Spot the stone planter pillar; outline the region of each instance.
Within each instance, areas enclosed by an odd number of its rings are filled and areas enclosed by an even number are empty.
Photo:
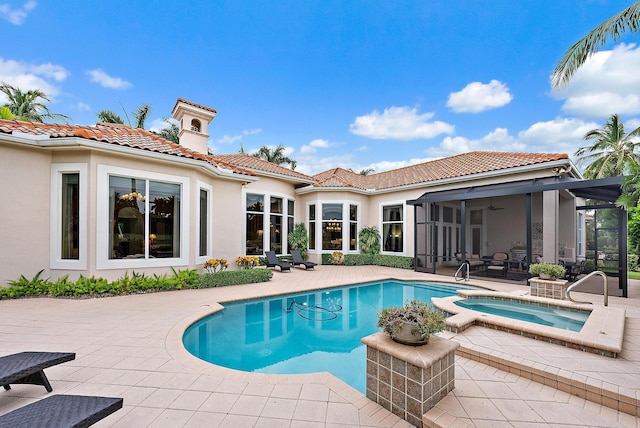
[[[530,294],[532,296],[543,297],[562,300],[565,299],[568,282],[569,281],[560,279],[556,280],[551,280],[535,277],[529,279],[530,289],[531,287]]]
[[[367,347],[366,377],[366,394],[368,398],[415,426],[422,427],[423,414],[455,388],[455,351],[460,346],[458,342],[441,338],[437,336],[431,336],[428,344],[420,346],[408,346],[397,343],[384,333],[380,332],[366,337],[361,340]]]

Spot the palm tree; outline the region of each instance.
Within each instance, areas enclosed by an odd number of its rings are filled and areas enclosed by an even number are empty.
[[[640,26],[640,0],[636,0],[632,5],[608,19],[598,26],[568,49],[556,67],[551,77],[552,85],[555,88],[567,85],[570,80],[575,73],[584,63],[589,56],[596,52],[608,42],[610,37],[615,43],[626,31],[637,32]]]
[[[151,112],[151,106],[143,102],[132,114],[135,120],[135,124],[132,124],[126,111],[123,106],[123,111],[127,120],[128,125],[132,127],[143,129],[145,128],[145,123]],[[100,121],[107,123],[125,124],[125,121],[116,113],[110,110],[102,110],[97,113],[97,115]]]
[[[20,89],[3,82],[0,85],[0,92],[4,93],[8,100],[8,102],[4,104],[16,118],[17,119],[26,121],[44,123],[45,119],[69,121],[71,119],[64,114],[51,113],[46,105],[42,101],[50,102],[50,100],[44,92],[36,89],[24,92]]]
[[[168,124],[168,127],[163,128],[157,132],[152,132],[157,135],[169,141],[179,144],[179,127],[175,120],[173,120],[170,118],[163,118],[164,122]]]
[[[0,106],[0,119],[8,120],[15,119],[15,116],[8,107],[4,106]]]
[[[285,148],[283,144],[279,144],[276,148],[272,150],[268,146],[264,145],[259,148],[257,152],[250,155],[267,161],[276,164],[276,165],[289,164],[293,171],[297,165],[296,161],[284,155]]]
[[[584,171],[584,177],[592,179],[624,175],[629,172],[640,163],[640,156],[634,151],[640,143],[640,126],[629,133],[625,132],[624,126],[618,114],[612,114],[604,126],[587,132],[584,137],[585,140],[593,141],[593,145],[580,148],[574,153],[578,158],[577,164],[588,164]]]

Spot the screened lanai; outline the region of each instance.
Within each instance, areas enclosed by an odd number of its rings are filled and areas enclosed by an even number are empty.
[[[485,258],[496,252],[507,252],[512,259],[535,260],[538,255],[546,262],[554,263],[565,260],[584,260],[588,270],[602,270],[608,275],[610,288],[617,288],[620,296],[627,297],[627,215],[625,210],[616,206],[615,202],[621,193],[622,176],[595,180],[585,180],[559,176],[423,193],[418,199],[406,201],[414,207],[415,246],[414,267],[416,271],[435,273],[441,267],[458,263],[453,254],[477,254]]]

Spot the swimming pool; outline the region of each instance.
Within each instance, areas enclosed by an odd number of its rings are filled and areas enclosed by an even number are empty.
[[[402,305],[406,300],[417,299],[430,302],[432,297],[446,297],[456,295],[456,290],[470,287],[447,285],[435,283],[423,283],[388,280],[383,281],[226,304],[223,311],[199,320],[188,328],[183,336],[184,347],[192,354],[201,359],[221,366],[250,372],[288,374],[320,372],[329,372],[364,393],[366,385],[366,348],[359,340],[379,330],[376,326],[378,310],[390,305]]]
[[[510,318],[577,332],[581,330],[590,314],[590,311],[575,310],[547,304],[543,306],[535,303],[503,298],[498,299],[477,297],[454,301],[457,306],[489,314],[502,316]]]

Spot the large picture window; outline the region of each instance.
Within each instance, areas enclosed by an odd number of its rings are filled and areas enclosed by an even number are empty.
[[[134,178],[118,176],[109,176],[109,207],[111,226],[109,237],[110,259],[153,258],[180,258],[180,220],[181,186],[177,184]]]
[[[308,208],[308,216],[309,222],[308,220],[309,242],[309,250],[316,250],[316,204],[311,204]]]
[[[210,205],[211,199],[210,195],[211,191],[209,187],[202,187],[204,184],[200,184],[199,192],[198,223],[198,256],[202,258],[207,258],[211,255],[210,234],[210,229],[209,225],[210,219]]]
[[[80,229],[79,208],[79,178],[80,174],[76,172],[71,173],[62,173],[62,184],[61,225],[62,228],[61,259],[66,260],[79,260]]]
[[[403,231],[404,227],[403,216],[403,205],[389,205],[383,207],[382,235],[383,243],[383,251],[390,252],[404,252],[403,239]]]
[[[343,251],[342,244],[343,212],[343,204],[334,204],[329,203],[325,204],[322,204],[322,250]]]
[[[283,230],[283,198],[279,197],[272,197],[270,199],[270,222],[269,226],[270,236],[270,250],[280,254],[283,250],[282,242]]]

